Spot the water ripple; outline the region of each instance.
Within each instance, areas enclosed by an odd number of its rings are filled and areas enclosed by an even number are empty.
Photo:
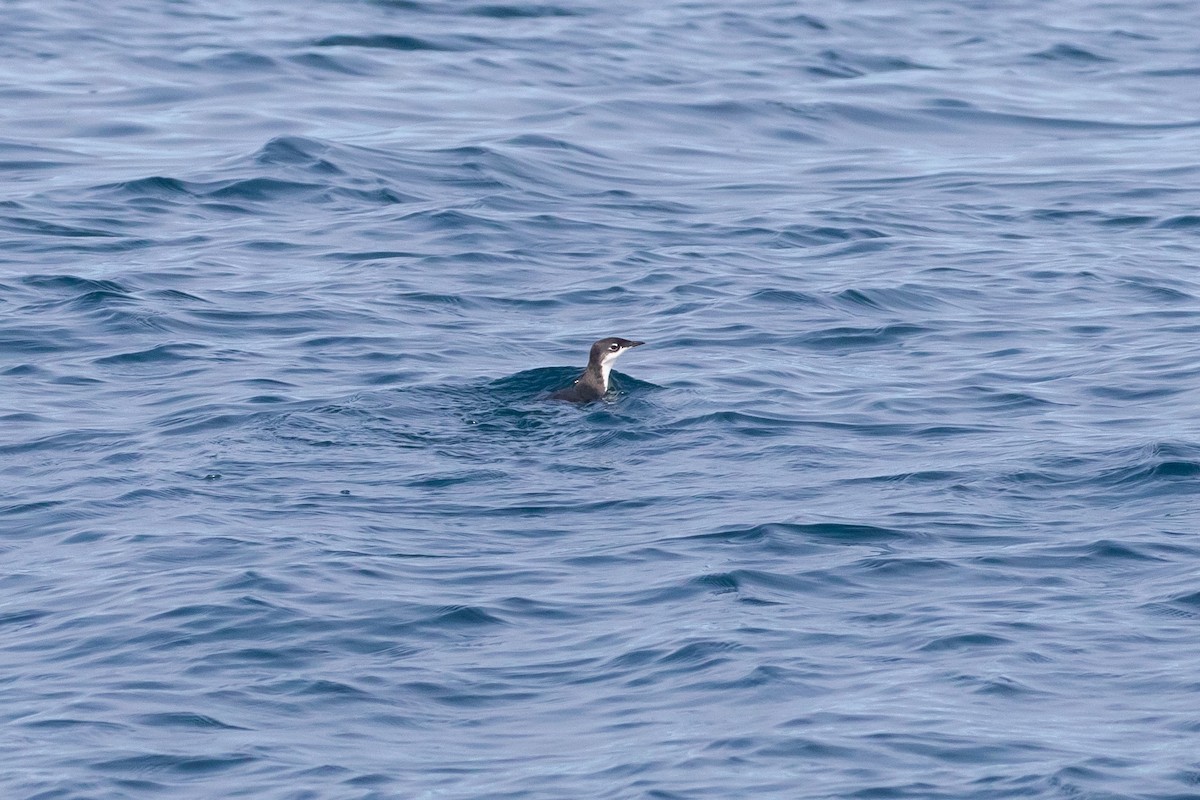
[[[1195,790],[1196,521],[1197,242],[1194,8],[1183,5],[1032,4],[836,4],[804,10],[776,2],[584,5],[386,0],[330,5],[232,2],[222,5],[12,5],[6,16],[7,118],[0,136],[0,259],[0,530],[0,706],[12,732],[0,786],[11,797],[922,797],[1184,797]],[[609,334],[648,342],[621,361],[605,401],[581,406],[547,400],[581,373],[591,342]]]

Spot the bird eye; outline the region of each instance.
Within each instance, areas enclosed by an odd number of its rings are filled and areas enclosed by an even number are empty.
[[[614,343],[610,345],[609,350],[615,352],[619,350],[620,349],[620,345],[616,343]]]

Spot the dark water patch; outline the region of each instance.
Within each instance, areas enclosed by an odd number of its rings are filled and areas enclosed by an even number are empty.
[[[338,349],[346,351],[360,351],[367,347],[371,347],[377,350],[385,350],[391,341],[388,337],[349,336],[345,335],[324,335],[305,340],[298,344],[302,347],[325,351],[332,349]]]
[[[142,715],[136,719],[141,724],[156,728],[191,730],[246,730],[240,726],[232,725],[225,723],[206,715],[192,712],[163,712]]]
[[[115,281],[84,278],[68,274],[56,275],[47,274],[43,275],[29,275],[22,279],[22,284],[41,290],[48,290],[71,295],[75,297],[92,293],[123,296],[128,296],[132,290]]]
[[[333,252],[324,254],[324,257],[337,263],[375,261],[402,259],[414,259],[418,258],[418,253],[407,251],[379,250],[377,251]]]
[[[105,366],[151,366],[167,363],[173,364],[194,359],[198,353],[208,350],[204,346],[195,344],[181,343],[179,344],[164,344],[144,350],[115,354],[94,359],[95,364]]]
[[[350,76],[369,76],[376,71],[373,64],[364,59],[349,57],[343,54],[333,56],[323,53],[306,53],[293,56],[288,59],[291,64],[311,70]]]
[[[18,412],[16,413],[0,414],[0,422],[11,424],[20,424],[43,423],[49,421],[49,418],[26,412]],[[15,374],[12,369],[3,374],[10,375]]]
[[[40,379],[46,377],[46,371],[33,364],[21,364],[8,368],[1,374],[12,377],[20,377],[35,376]]]
[[[433,9],[426,4],[415,0],[366,0],[371,4],[380,6],[390,10],[398,10],[419,12],[426,13],[433,13]]]
[[[919,648],[923,651],[934,652],[972,650],[1008,645],[1012,644],[1011,640],[990,634],[976,633],[969,633],[941,637],[931,640]]]
[[[1097,493],[1114,490],[1159,493],[1173,493],[1189,486],[1200,472],[1200,455],[1191,444],[1158,443],[1153,445],[1089,454],[1085,457],[1069,459],[1049,459],[1037,469],[1019,471],[1003,477],[1004,482],[1027,491],[1052,491],[1072,487]],[[1114,502],[1129,495],[1109,495]]]
[[[105,449],[111,444],[119,444],[127,439],[127,435],[121,431],[80,429],[71,431],[38,436],[27,441],[4,445],[0,445],[0,453],[13,454],[38,451],[53,452],[57,450],[81,452],[93,452]]]
[[[195,182],[157,176],[100,187],[105,191],[129,197],[132,202],[147,204],[146,208],[159,209],[158,203],[183,201],[198,202],[199,206],[213,212],[240,214],[254,213],[246,203],[271,204],[286,201],[306,200],[324,202],[339,193],[359,199],[376,199],[399,202],[404,199],[402,195],[379,189],[363,190],[340,187],[309,181],[292,181],[269,177],[258,177],[229,181]],[[316,176],[337,176],[340,172],[338,167],[325,159],[309,158],[302,164],[304,174]],[[280,160],[266,163],[297,165],[299,154],[295,152],[296,161],[288,162],[280,151],[287,147],[269,147],[257,157]]]
[[[1109,62],[1114,59],[1099,55],[1081,47],[1066,43],[1059,43],[1049,48],[1032,54],[1032,58],[1045,61],[1058,61],[1076,63],[1100,63]]]
[[[1142,227],[1151,224],[1156,221],[1153,217],[1133,215],[1123,215],[1125,216],[1103,218],[1099,220],[1099,224],[1107,226],[1122,227]]]
[[[236,298],[228,296],[214,296],[210,305],[179,310],[188,319],[199,323],[213,334],[224,335],[243,330],[251,330],[258,336],[283,337],[310,335],[316,330],[327,330],[336,317],[333,312],[322,308],[313,308],[278,310],[268,307],[253,308],[255,298],[252,293],[240,293]],[[230,308],[234,299],[252,308]]]
[[[926,310],[946,306],[946,301],[923,288],[913,287],[873,287],[849,289],[836,293],[833,297],[834,301],[851,309],[867,309],[874,311]]]
[[[973,408],[989,411],[997,411],[1025,409],[1041,409],[1063,405],[1027,392],[999,391],[994,389],[982,387],[968,387],[957,392]]]
[[[504,620],[482,608],[471,606],[450,606],[438,610],[418,623],[419,625],[440,630],[468,630],[480,627],[485,627],[504,624]]]
[[[40,610],[28,609],[28,610],[0,613],[0,627],[14,626],[19,628],[28,626],[36,622],[49,614],[49,612]],[[0,508],[0,515],[4,515],[6,510]]]
[[[847,482],[865,482],[929,484],[939,486],[953,485],[958,482],[968,480],[969,476],[963,473],[947,471],[930,470],[913,472],[891,473],[859,478],[850,478]]]
[[[584,147],[577,143],[562,138],[540,134],[525,133],[507,139],[504,143],[511,146],[538,150],[559,151],[567,153],[584,155],[592,159],[610,160],[601,151]]]
[[[344,682],[323,679],[315,680],[295,680],[289,679],[272,683],[267,689],[269,693],[301,698],[309,698],[316,702],[371,702],[375,697],[370,693]]]
[[[791,759],[854,760],[860,757],[861,751],[856,748],[835,744],[815,738],[801,737],[787,737],[786,740],[780,741],[764,746],[759,746],[754,749],[754,755],[765,758],[775,759],[782,758]],[[756,739],[747,742],[747,745],[760,741]],[[868,798],[875,793],[865,793]]]
[[[1172,598],[1171,602],[1186,607],[1200,609],[1200,592],[1192,592]]]
[[[838,431],[844,434],[870,437],[875,438],[914,437],[929,441],[936,441],[942,439],[972,436],[1002,430],[996,425],[967,425],[909,424],[833,422],[808,418],[800,426]]]
[[[414,197],[389,189],[361,189],[337,188],[328,193],[328,197],[356,201],[360,201],[373,205],[393,205],[414,202]]]
[[[25,514],[33,514],[60,507],[64,505],[64,501],[52,500],[41,500],[31,502],[17,503],[0,506],[0,516],[17,516]],[[20,448],[0,448],[0,452],[21,452]]]
[[[74,310],[90,310],[136,304],[135,298],[125,292],[98,290],[78,295],[70,299],[63,307]]]
[[[181,180],[162,176],[153,176],[97,187],[101,191],[106,191],[127,196],[135,201],[148,199],[161,200],[172,200],[184,197],[190,197],[194,195],[189,183]]]
[[[252,178],[223,184],[215,188],[204,190],[202,196],[225,200],[268,201],[277,201],[283,199],[294,199],[315,194],[324,190],[322,185],[314,183],[303,183],[266,178]]]
[[[20,725],[34,730],[59,731],[66,731],[84,733],[91,731],[107,735],[127,735],[133,730],[131,726],[102,720],[62,718],[43,718],[45,719],[22,720]]]
[[[444,36],[433,38],[423,38],[406,35],[382,34],[372,35],[333,35],[317,40],[314,44],[319,47],[350,47],[392,50],[405,52],[475,50],[488,43],[483,37],[460,37]]]
[[[748,299],[754,302],[787,307],[795,306],[799,307],[810,306],[819,306],[823,299],[818,296],[788,290],[768,289],[762,289],[754,292]]]
[[[1147,562],[1164,561],[1168,559],[1145,552],[1143,547],[1117,541],[1105,539],[1090,543],[1084,546],[1084,554],[1082,560],[1096,562],[1102,564],[1126,562]]]
[[[747,248],[756,242],[763,247],[789,250],[799,247],[812,247],[837,243],[888,238],[889,234],[879,229],[854,226],[836,226],[799,224],[782,227],[766,227],[759,225],[701,225],[696,228],[698,234],[723,240],[742,241]]]
[[[1169,303],[1194,302],[1196,298],[1195,294],[1176,287],[1166,285],[1162,282],[1146,276],[1136,276],[1120,281],[1120,286],[1133,288],[1138,292],[1151,299]]]
[[[881,577],[895,577],[931,580],[936,573],[961,571],[961,566],[947,559],[912,557],[873,557],[860,560],[856,566]]]
[[[99,123],[79,126],[75,131],[76,135],[92,138],[114,139],[124,137],[142,137],[156,131],[155,126],[140,125],[128,123]]]
[[[1104,483],[1115,486],[1128,486],[1181,480],[1190,483],[1190,479],[1200,475],[1200,449],[1192,445],[1181,445],[1162,443],[1140,450],[1135,461],[1111,470],[1106,470],[1096,477]]]
[[[1035,698],[1049,695],[1050,693],[1026,685],[1007,676],[1001,676],[993,678],[973,678],[968,681],[969,685],[973,685],[972,692],[984,696],[992,696],[1012,700],[1028,698]]]
[[[895,345],[929,332],[928,327],[912,324],[892,324],[873,328],[837,326],[792,337],[791,343],[796,346],[818,351],[830,350],[853,349],[857,350]]]
[[[250,73],[267,73],[276,71],[279,67],[275,60],[261,53],[240,50],[225,52],[203,58],[197,65],[206,71],[227,72],[241,76]],[[173,98],[176,102],[185,98]]]
[[[912,70],[930,70],[935,68],[900,56],[883,56],[872,54],[839,50],[824,50],[817,54],[819,64],[807,67],[808,72],[819,77],[834,78],[858,78],[870,74]]]
[[[1193,76],[1200,75],[1200,67],[1182,66],[1163,69],[1144,70],[1142,74],[1151,77],[1181,77],[1188,78]]]
[[[457,486],[484,486],[489,483],[506,481],[510,476],[506,471],[492,470],[467,470],[458,472],[420,476],[408,482],[409,486],[419,489],[442,489]]]
[[[1168,218],[1157,223],[1156,227],[1171,230],[1191,230],[1200,228],[1200,215],[1186,214]]]
[[[464,9],[462,13],[468,15],[500,20],[513,19],[530,19],[564,17],[571,17],[585,14],[586,9],[574,9],[558,5],[529,3],[513,3],[511,4],[483,4],[471,6]]]
[[[148,753],[95,762],[90,766],[94,770],[107,773],[139,776],[165,774],[183,777],[196,777],[233,770],[256,762],[258,758],[247,754],[231,753],[219,756],[190,756],[161,753]]]
[[[1022,114],[990,111],[973,108],[969,109],[940,107],[926,112],[930,118],[956,122],[981,130],[992,128],[1013,130],[1029,134],[1039,133],[1049,129],[1066,133],[1160,131],[1196,127],[1197,122],[1145,122],[1117,121],[1109,117],[1086,119],[1047,115]],[[1093,216],[1095,211],[1082,211],[1085,215]]]
[[[1164,600],[1145,603],[1142,607],[1147,613],[1157,617],[1176,620],[1195,620],[1200,619],[1200,592],[1193,592],[1189,591],[1175,595]]]
[[[70,165],[66,162],[49,160],[0,160],[0,171],[8,173],[16,173],[15,177],[19,178],[22,173],[35,172],[46,170],[59,170]]]
[[[784,602],[792,602],[827,585],[822,576],[793,576],[759,570],[735,570],[728,572],[707,574],[691,580],[688,588],[697,589],[714,595],[737,594],[739,600],[759,605],[769,605]]]
[[[0,346],[7,354],[25,354],[30,356],[52,353],[62,353],[80,350],[94,349],[97,345],[92,341],[81,337],[69,327],[27,326],[6,325],[0,332]],[[35,365],[24,364],[12,368],[4,373],[14,378],[24,375],[39,374]]]
[[[733,528],[689,536],[688,539],[713,540],[729,544],[777,544],[811,542],[821,542],[835,544],[868,544],[873,545],[883,542],[903,541],[911,538],[911,534],[899,530],[866,525],[839,523],[768,523],[747,528]]]
[[[673,433],[690,430],[701,431],[748,440],[775,439],[786,436],[797,428],[798,421],[765,414],[750,414],[735,412],[713,412],[695,417],[681,418],[672,422],[669,431]],[[729,379],[718,383],[737,384],[737,380]],[[745,458],[754,458],[752,451],[746,451]]]
[[[489,232],[497,233],[507,229],[507,223],[478,213],[471,213],[455,210],[423,210],[410,213],[400,220],[407,226],[417,231],[441,234],[461,245],[484,242],[483,235]]]
[[[326,157],[331,154],[332,147],[319,141],[302,137],[290,136],[273,138],[251,158],[256,164],[268,166],[272,165],[299,166],[320,174],[333,175],[344,175],[344,171]]]
[[[53,158],[68,163],[75,163],[84,156],[81,152],[65,148],[48,146],[44,144],[33,144],[27,141],[17,141],[5,139],[0,139],[0,155]]]
[[[428,682],[413,682],[403,685],[400,689],[410,696],[430,701],[451,709],[477,709],[502,708],[513,703],[528,702],[537,698],[537,693],[528,691],[507,690],[493,684],[479,686],[477,691],[469,691]]]
[[[1124,402],[1135,402],[1170,397],[1180,393],[1184,389],[1169,387],[1139,388],[1110,386],[1097,386],[1089,389],[1088,393],[1096,397]]]
[[[66,225],[33,218],[12,216],[0,215],[0,229],[7,230],[16,233],[55,237],[78,238],[108,238],[120,236],[119,232],[96,228]]]
[[[668,652],[658,659],[658,664],[669,665],[685,665],[702,668],[725,662],[724,654],[732,650],[739,649],[739,646],[731,642],[705,639],[685,643]]]
[[[979,556],[971,560],[975,564],[1001,568],[1005,571],[1017,570],[1061,574],[1075,574],[1084,569],[1098,569],[1107,573],[1139,568],[1143,564],[1170,561],[1167,556],[1156,554],[1141,544],[1102,539],[1078,544],[1044,546],[1034,551],[1022,551]]]

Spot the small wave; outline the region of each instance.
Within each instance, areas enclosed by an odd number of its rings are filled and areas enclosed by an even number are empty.
[[[444,36],[441,41],[405,35],[376,34],[374,35],[333,35],[317,40],[314,44],[319,47],[349,47],[392,50],[407,52],[424,51],[452,51],[472,48],[468,42]],[[477,44],[483,40],[475,39],[473,43]]]
[[[373,70],[371,65],[364,59],[326,53],[305,53],[289,57],[289,62],[305,69],[342,75],[358,77],[372,74]]]
[[[1130,493],[1147,495],[1188,493],[1200,471],[1200,452],[1195,446],[1170,443],[1158,443],[1150,446],[1121,449],[1068,459],[1050,459],[1037,467],[1013,471],[1001,480],[1013,490],[1032,495],[1044,492],[1055,493],[1066,487],[1106,496],[1106,502],[1119,502],[1128,498]]]
[[[140,723],[151,727],[160,728],[190,730],[247,730],[240,726],[228,724],[207,715],[194,712],[162,712],[142,715],[137,719]]]
[[[838,326],[810,332],[791,338],[794,345],[814,350],[835,350],[850,349],[859,350],[876,347],[889,346],[929,332],[929,328],[922,325],[910,323],[896,323],[871,328],[847,326]]]
[[[900,56],[884,56],[840,50],[827,49],[819,53],[820,63],[806,68],[809,73],[819,77],[844,79],[862,77],[871,74],[913,70],[932,70],[937,68]]]
[[[479,606],[449,606],[438,610],[432,615],[416,624],[423,626],[444,629],[460,629],[503,624],[504,620]]]
[[[152,176],[118,183],[99,186],[96,190],[107,191],[127,195],[136,199],[149,199],[170,200],[194,195],[189,183],[181,180],[162,176]]]
[[[948,305],[943,293],[939,293],[930,289],[913,286],[898,286],[894,287],[859,287],[838,292],[833,295],[835,302],[853,309],[869,309],[873,311],[927,310]]]
[[[527,3],[514,3],[510,4],[483,4],[465,7],[463,14],[494,19],[534,19],[550,17],[566,17],[577,16],[585,12],[581,10],[558,5],[550,5]]]
[[[122,236],[122,232],[97,228],[62,224],[28,217],[4,215],[0,217],[0,229],[6,229],[17,233],[69,238],[109,238]]]
[[[194,344],[181,344],[160,345],[143,350],[132,351],[105,356],[94,359],[93,364],[109,366],[127,366],[150,365],[165,363],[176,363],[196,358],[197,354],[208,350],[205,346]]]
[[[1097,63],[1110,62],[1114,59],[1099,55],[1087,49],[1066,43],[1059,43],[1049,48],[1033,53],[1031,57],[1038,60],[1049,61],[1060,61],[1078,63]]]
[[[332,149],[328,144],[317,140],[296,136],[285,136],[272,139],[250,158],[259,165],[297,165],[323,173],[338,175],[345,173],[326,157]]]
[[[1004,637],[983,633],[965,633],[936,638],[929,641],[917,649],[924,651],[931,651],[935,652],[946,651],[975,650],[981,648],[989,648],[1014,644],[1011,640]]]
[[[745,528],[737,527],[686,537],[704,540],[716,540],[733,544],[792,540],[812,540],[845,544],[872,544],[909,539],[912,535],[901,530],[853,523],[822,522],[818,523],[768,523]]]
[[[227,72],[239,75],[244,75],[250,73],[262,74],[277,69],[278,65],[275,60],[261,53],[244,50],[231,50],[224,52],[204,57],[200,62],[200,67],[220,72]]]
[[[40,275],[36,274],[23,277],[20,281],[25,285],[39,289],[70,293],[75,296],[87,293],[104,293],[114,295],[128,296],[132,290],[116,281],[108,279],[90,279],[68,274],[52,275]]]
[[[1200,228],[1200,215],[1187,214],[1166,219],[1157,223],[1156,227],[1169,230],[1191,230]]]
[[[245,766],[259,760],[255,756],[239,753],[232,753],[220,756],[190,756],[156,753],[110,759],[93,763],[91,768],[103,772],[141,777],[157,774],[173,774],[189,777],[223,772]]]
[[[201,196],[224,200],[232,199],[254,201],[276,201],[306,196],[325,190],[325,186],[321,184],[296,182],[264,177],[257,177],[221,183],[200,193]]]

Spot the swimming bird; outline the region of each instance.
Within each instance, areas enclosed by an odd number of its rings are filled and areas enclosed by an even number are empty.
[[[588,364],[582,375],[570,386],[552,394],[551,399],[582,403],[590,402],[601,399],[608,391],[608,380],[612,365],[619,356],[628,349],[642,345],[644,342],[630,340],[618,337],[608,337],[596,341],[591,347]]]

